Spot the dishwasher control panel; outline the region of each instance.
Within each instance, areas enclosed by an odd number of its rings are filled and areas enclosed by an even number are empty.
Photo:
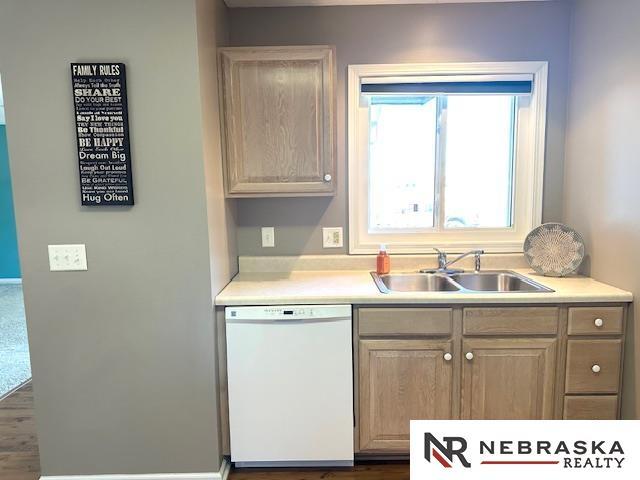
[[[277,317],[282,316],[301,317],[309,317],[313,316],[313,308],[284,308],[276,307],[267,310],[267,313],[273,315]]]
[[[287,306],[242,307],[227,307],[225,310],[225,316],[226,320],[240,320],[263,321],[276,320],[299,319],[345,318],[351,316],[351,305],[289,305]]]

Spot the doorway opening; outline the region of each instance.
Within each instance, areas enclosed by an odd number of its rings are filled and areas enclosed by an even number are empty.
[[[0,400],[6,396],[31,378],[31,372],[19,256],[18,250],[12,188],[6,130],[3,90],[0,76]]]

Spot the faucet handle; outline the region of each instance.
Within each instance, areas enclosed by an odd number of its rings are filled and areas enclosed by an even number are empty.
[[[474,252],[475,260],[475,273],[480,272],[481,268],[481,255],[485,254],[484,250],[477,250]]]
[[[447,258],[447,254],[443,251],[435,247],[431,247],[437,252],[438,256],[438,269],[442,269],[446,268]]]

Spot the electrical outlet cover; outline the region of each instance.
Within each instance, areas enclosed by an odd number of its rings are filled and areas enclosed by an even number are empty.
[[[275,236],[274,227],[261,227],[262,245],[263,248],[268,248],[275,247]]]
[[[341,248],[343,245],[343,231],[342,227],[333,227],[329,228],[322,228],[323,236],[323,248]]]

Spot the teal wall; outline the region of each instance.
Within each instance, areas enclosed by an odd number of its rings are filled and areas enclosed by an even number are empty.
[[[10,175],[6,133],[6,125],[0,125],[0,278],[20,278],[20,272],[13,201]]]

